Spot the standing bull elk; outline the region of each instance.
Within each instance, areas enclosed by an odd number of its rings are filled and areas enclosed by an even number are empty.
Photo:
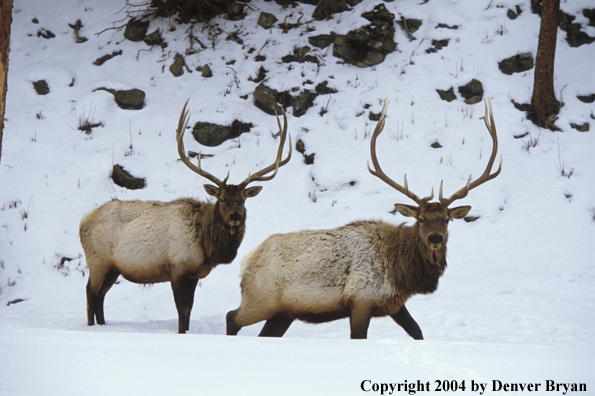
[[[188,121],[187,101],[180,116],[176,133],[178,152],[183,163],[196,173],[214,183],[204,185],[206,192],[217,199],[215,203],[203,202],[188,198],[178,199],[170,202],[148,201],[125,201],[113,200],[85,214],[80,223],[80,237],[89,270],[89,278],[86,288],[88,325],[105,324],[103,305],[106,294],[120,275],[132,282],[144,284],[163,282],[171,282],[178,315],[178,333],[185,333],[189,328],[190,315],[198,280],[206,277],[215,266],[231,262],[235,257],[239,246],[243,239],[246,216],[245,199],[258,195],[262,186],[247,188],[249,183],[274,179],[279,167],[287,163],[291,156],[291,136],[289,143],[289,154],[281,161],[284,144],[287,136],[287,118],[283,112],[283,128],[277,116],[280,139],[276,160],[273,164],[251,175],[238,185],[226,184],[229,175],[222,181],[201,168],[199,154],[198,165],[192,164],[185,153],[183,138]]]
[[[271,236],[244,258],[241,268],[241,303],[239,308],[227,314],[227,335],[236,335],[242,327],[267,320],[259,336],[282,336],[296,319],[311,323],[320,323],[350,317],[351,339],[366,339],[371,317],[389,316],[415,339],[423,339],[421,329],[406,309],[405,302],[415,294],[428,294],[434,292],[447,265],[446,260],[447,228],[450,220],[463,218],[470,210],[470,206],[448,208],[454,201],[466,197],[469,191],[498,176],[502,163],[496,172],[490,174],[499,147],[491,106],[486,102],[485,124],[492,138],[493,150],[484,174],[472,183],[470,176],[467,185],[448,198],[443,197],[441,183],[439,202],[429,202],[433,197],[420,198],[409,190],[406,177],[403,185],[396,183],[382,171],[376,155],[376,141],[384,127],[387,105],[386,101],[371,140],[372,174],[415,202],[417,206],[395,204],[397,211],[407,217],[416,218],[414,226],[392,225],[382,221],[359,221],[331,230],[302,231]]]

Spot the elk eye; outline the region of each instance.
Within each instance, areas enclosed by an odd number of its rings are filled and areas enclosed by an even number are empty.
[[[422,224],[426,221],[424,219],[420,217],[418,220],[419,223]]]

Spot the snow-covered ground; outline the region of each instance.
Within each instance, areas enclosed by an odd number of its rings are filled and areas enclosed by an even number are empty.
[[[342,34],[368,22],[359,15],[381,2],[366,1],[327,21],[312,21],[283,35],[278,27],[266,31],[255,23],[261,11],[273,13],[282,21],[311,20],[312,5],[285,9],[273,2],[252,0],[246,19],[234,22],[216,18],[207,29],[197,24],[193,34],[210,48],[185,58],[190,70],[208,63],[215,75],[207,80],[195,71],[176,78],[168,71],[175,54],[187,52],[187,25],[170,32],[167,21],[152,21],[149,31],[160,28],[169,47],[163,50],[124,40],[122,30],[102,30],[123,24],[122,1],[76,0],[37,2],[17,0],[14,5],[5,125],[0,175],[0,391],[1,395],[164,394],[382,394],[382,384],[414,383],[418,394],[435,391],[441,380],[455,381],[460,394],[480,393],[479,384],[486,384],[485,394],[516,393],[503,383],[539,383],[536,394],[565,394],[563,385],[551,391],[547,383],[586,383],[588,395],[595,386],[595,161],[594,105],[581,102],[575,96],[595,94],[595,44],[571,48],[559,30],[555,71],[555,93],[565,104],[556,123],[564,132],[537,129],[511,102],[528,103],[532,94],[533,71],[506,76],[498,68],[499,61],[522,52],[536,53],[540,20],[523,1],[521,15],[513,21],[505,15],[518,1],[403,1],[384,3],[393,14],[424,21],[412,42],[398,26],[394,37],[399,49],[374,68],[363,69],[342,64],[330,48],[313,51],[322,63],[282,63],[279,58],[308,43],[307,36],[334,32]],[[471,204],[476,221],[450,223],[449,266],[435,294],[413,297],[406,305],[423,330],[426,341],[414,342],[389,317],[372,321],[367,341],[350,341],[347,320],[318,325],[294,323],[283,339],[257,339],[262,323],[243,329],[237,337],[225,337],[225,314],[240,304],[239,271],[241,257],[273,233],[339,226],[356,219],[382,219],[395,223],[411,220],[390,214],[395,202],[411,202],[368,173],[369,135],[374,126],[367,112],[379,112],[384,98],[391,100],[378,154],[385,172],[399,182],[406,172],[411,190],[426,195],[444,179],[446,196],[463,186],[469,174],[478,176],[484,169],[492,143],[481,119],[484,105],[466,106],[456,88],[476,78],[492,101],[504,163],[501,176],[471,192],[461,204]],[[169,283],[142,286],[122,280],[106,295],[106,326],[86,327],[86,265],[77,233],[82,214],[112,198],[170,200],[188,195],[207,200],[202,180],[178,161],[174,132],[183,103],[189,98],[191,120],[230,124],[235,118],[255,125],[251,132],[214,148],[203,147],[187,136],[186,149],[215,155],[202,161],[206,170],[222,178],[229,169],[235,183],[274,160],[276,120],[253,106],[254,79],[260,66],[268,70],[266,85],[279,90],[310,89],[324,81],[338,93],[318,96],[313,107],[299,119],[288,110],[289,134],[305,143],[307,154],[315,153],[314,165],[306,165],[298,152],[257,197],[248,201],[247,232],[234,263],[217,267],[198,287],[188,335],[177,336],[177,315]],[[121,110],[103,88],[144,90],[147,95],[143,110]],[[115,186],[108,177],[115,163],[148,180],[146,189],[131,191]],[[562,1],[562,10],[575,16],[585,32],[595,36],[581,10],[593,6],[591,1]],[[80,116],[104,123],[89,135],[77,130]],[[70,26],[80,19],[87,42],[77,45]],[[458,100],[442,102],[435,90],[454,87]],[[37,96],[32,81],[47,80],[51,93]],[[425,53],[433,41],[449,38],[449,45],[435,53]],[[95,59],[121,49],[123,54],[95,67]],[[578,132],[568,124],[590,122],[591,132]],[[243,46],[225,37],[239,28]],[[56,35],[49,40],[36,35],[43,28]],[[437,24],[459,25],[459,30],[436,29]],[[538,139],[537,146],[525,149],[529,138]],[[253,60],[256,52],[267,57],[263,63]],[[62,257],[74,258],[60,267]],[[443,148],[429,147],[437,140]]]

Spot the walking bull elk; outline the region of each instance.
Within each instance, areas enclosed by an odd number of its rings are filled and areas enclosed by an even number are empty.
[[[452,203],[467,196],[469,191],[498,176],[501,170],[502,160],[497,171],[490,174],[499,148],[491,106],[486,102],[485,124],[493,140],[493,149],[485,171],[479,178],[472,182],[470,177],[465,186],[448,198],[444,198],[441,182],[439,202],[430,202],[435,194],[422,199],[409,190],[406,175],[403,185],[396,183],[382,171],[376,155],[376,140],[384,128],[387,105],[386,101],[371,140],[371,153],[373,169],[368,168],[370,173],[415,202],[417,206],[395,204],[397,211],[407,217],[416,218],[414,226],[399,225],[395,226],[382,221],[359,221],[331,230],[302,231],[271,236],[244,258],[241,267],[241,303],[239,308],[227,314],[227,335],[236,335],[241,328],[262,321],[267,321],[259,335],[282,337],[295,319],[311,323],[319,323],[349,317],[352,339],[366,339],[371,317],[389,316],[414,339],[423,339],[422,331],[405,307],[406,301],[415,294],[428,294],[434,292],[446,267],[447,226],[450,220],[463,218],[470,210],[470,206],[448,208]]]
[[[288,163],[291,157],[291,136],[289,140],[289,153],[282,161],[282,154],[287,134],[287,118],[283,111],[283,128],[277,116],[279,144],[276,160],[273,164],[251,175],[238,185],[228,184],[229,171],[223,182],[200,167],[200,153],[197,166],[191,163],[185,153],[183,138],[189,119],[186,102],[180,116],[176,133],[178,153],[183,163],[194,172],[215,184],[204,184],[205,191],[216,199],[215,204],[187,198],[178,199],[170,202],[148,201],[126,201],[112,200],[85,214],[80,223],[80,237],[89,270],[89,278],[86,288],[88,325],[105,324],[104,311],[104,297],[120,275],[132,282],[144,284],[170,281],[178,314],[178,333],[185,333],[189,328],[190,315],[198,280],[206,277],[215,266],[232,262],[243,239],[246,218],[245,199],[257,196],[261,190],[261,186],[247,188],[249,183],[271,180],[276,176],[278,169]]]

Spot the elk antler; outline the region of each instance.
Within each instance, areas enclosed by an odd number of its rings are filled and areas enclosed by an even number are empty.
[[[189,99],[185,103],[179,119],[178,126],[176,132],[176,136],[179,156],[183,163],[194,172],[216,184],[219,187],[225,185],[229,177],[229,170],[223,182],[213,175],[201,169],[200,164],[201,158],[201,154],[198,155],[198,165],[192,164],[186,155],[183,140],[185,130],[189,121],[188,111],[186,109]]]
[[[404,177],[404,186],[400,185],[388,177],[382,170],[376,156],[376,141],[383,129],[385,124],[385,117],[389,101],[385,100],[381,115],[371,138],[371,154],[374,170],[371,169],[368,161],[368,169],[371,174],[377,177],[395,189],[414,201],[419,206],[421,206],[433,199],[434,195],[433,188],[431,195],[424,198],[420,198],[408,189],[408,185],[406,173]]]
[[[292,148],[291,137],[289,134],[289,151],[287,157],[281,161],[284,144],[287,137],[287,118],[284,110],[282,107],[283,119],[283,128],[281,125],[278,115],[275,111],[279,132],[273,136],[280,136],[280,141],[277,156],[275,162],[267,167],[247,177],[240,185],[244,188],[251,182],[260,181],[268,181],[272,179],[276,176],[278,169],[288,163],[292,154]],[[275,171],[271,175],[265,176],[265,175],[274,170]]]
[[[485,105],[485,116],[483,118],[486,126],[491,136],[493,144],[492,152],[486,168],[483,174],[475,181],[471,182],[471,174],[465,186],[447,199],[443,198],[443,182],[441,182],[439,200],[446,208],[456,200],[466,197],[469,191],[494,178],[500,174],[502,165],[502,156],[498,170],[490,175],[498,149],[498,142],[496,128],[494,121],[491,103],[488,98],[484,101]]]

